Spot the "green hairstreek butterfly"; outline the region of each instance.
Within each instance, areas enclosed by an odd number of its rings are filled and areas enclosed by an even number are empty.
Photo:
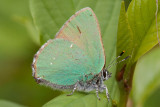
[[[67,89],[72,90],[72,93],[68,95],[73,95],[75,90],[80,91],[88,92],[96,89],[96,93],[99,100],[100,98],[98,94],[99,90],[101,92],[106,91],[106,95],[109,102],[109,95],[108,91],[107,86],[104,85],[103,81],[107,80],[111,75],[105,67],[105,55],[102,41],[100,29],[98,21],[95,14],[90,7],[86,7],[77,12],[72,16],[69,19],[62,27],[58,33],[56,34],[55,39],[48,40],[39,50],[35,55],[33,61],[32,68],[33,72],[33,76],[36,80],[38,83],[46,85],[52,87],[53,89],[57,89],[62,90]]]

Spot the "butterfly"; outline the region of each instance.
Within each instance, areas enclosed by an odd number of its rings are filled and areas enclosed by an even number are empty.
[[[55,39],[48,40],[39,50],[35,55],[34,57],[32,66],[33,74],[32,74],[38,83],[46,85],[52,87],[53,89],[66,90],[64,89],[72,90],[72,93],[68,95],[73,95],[75,90],[80,91],[89,92],[93,90],[96,90],[97,97],[100,101],[100,98],[98,94],[99,90],[101,92],[106,91],[106,95],[109,102],[109,95],[107,87],[104,83],[104,81],[109,79],[111,76],[111,72],[110,74],[106,68],[105,70],[105,54],[102,41],[100,29],[98,21],[96,16],[92,9],[88,7],[82,9],[77,12],[72,16],[69,19],[62,27],[57,34],[56,33]]]

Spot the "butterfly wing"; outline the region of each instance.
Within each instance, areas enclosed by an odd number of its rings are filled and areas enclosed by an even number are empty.
[[[105,56],[102,42],[100,30],[98,21],[95,14],[94,13],[91,9],[87,7],[79,11],[68,20],[61,29],[58,33],[56,37],[57,38],[63,38],[63,39],[71,41],[84,51],[90,58],[92,60],[94,71],[91,71],[95,73],[101,72],[100,71],[103,67],[105,63]],[[89,73],[91,72],[89,71],[85,71]]]
[[[98,23],[96,16],[90,8],[85,8],[79,11],[68,20],[57,34],[56,39],[52,40],[50,40],[44,45],[41,48],[37,53],[34,59],[33,64],[33,69],[34,77],[37,79],[41,80],[42,83],[44,80],[52,84],[56,84],[58,86],[69,86],[73,85],[78,81],[84,79],[85,75],[93,74],[93,76],[91,76],[87,79],[92,79],[94,75],[99,73],[102,69],[105,63],[105,58],[104,53],[99,26]]]
[[[82,50],[76,45],[69,41],[62,39],[55,39],[53,40],[49,40],[49,42],[42,47],[40,51],[37,53],[36,60],[35,65],[36,63],[36,70],[35,77],[38,78],[44,79],[52,83],[60,85],[71,85],[75,84],[78,80],[83,79],[84,72],[88,70],[93,66],[91,61],[89,57],[87,56],[83,50]]]

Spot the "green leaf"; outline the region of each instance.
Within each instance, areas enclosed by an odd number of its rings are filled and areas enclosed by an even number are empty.
[[[0,100],[0,106],[3,107],[26,107],[21,105],[8,101],[4,100]]]
[[[128,78],[131,73],[127,73],[129,72],[132,65],[136,63],[137,60],[147,52],[153,48],[158,42],[156,32],[157,34],[155,19],[156,5],[156,1],[152,0],[132,0],[132,2],[130,4],[126,14],[125,13],[123,9],[123,16],[121,16],[121,18],[119,22],[118,32],[117,49],[117,54],[119,54],[122,50],[126,50],[128,55],[131,55],[130,60],[127,61],[127,68],[125,74],[125,79]],[[119,68],[118,70],[119,72],[122,67],[122,66],[124,63],[117,67]],[[158,22],[160,22],[160,15],[158,11]],[[158,23],[158,26],[160,26],[160,23]]]
[[[133,38],[133,34],[130,27],[128,22],[126,13],[125,9],[125,5],[122,1],[120,14],[118,26],[117,41],[117,55],[121,55],[119,54],[123,51],[126,51],[123,56],[120,57],[122,58],[117,59],[120,61],[126,57],[132,54],[133,44],[132,42]],[[124,81],[125,69],[127,71],[132,66],[132,62],[131,58],[126,59],[128,60],[122,62],[117,65],[117,71],[116,78],[119,84],[119,88],[121,93],[120,94],[120,102],[121,102],[119,106],[121,107],[126,106],[126,103],[128,99],[129,91],[128,92],[130,85],[129,87],[128,81],[125,80]],[[130,75],[127,75],[127,77],[128,79]],[[126,81],[126,83],[124,82],[125,81]]]
[[[74,95],[68,97],[68,96],[65,95],[67,94],[63,95],[62,95],[58,97],[57,98],[50,101],[43,106],[46,107],[53,107],[51,106],[58,107],[76,107],[74,106],[79,107],[91,107],[89,106],[94,107],[101,107],[106,105],[107,103],[106,99],[104,99],[100,101],[99,101],[95,95],[94,94],[96,93],[94,93],[84,96],[86,94],[81,93],[81,94],[74,93]]]
[[[134,75],[133,80],[133,88],[132,93],[133,101],[134,101],[136,105],[144,106],[145,105],[143,104],[148,102],[148,98],[160,87],[160,65],[160,47],[156,48],[151,51],[138,60],[137,66],[136,66]]]
[[[127,11],[129,5],[132,0],[124,0],[125,6],[125,10]]]
[[[122,57],[122,59],[129,55],[131,56],[130,58],[118,65],[117,70],[117,79],[119,82],[121,93],[121,100],[123,100],[119,102],[125,102],[127,101],[127,97],[132,86],[132,79],[137,60],[141,57],[147,52],[153,48],[158,42],[156,32],[157,34],[155,19],[156,5],[156,1],[154,0],[132,0],[130,4],[126,13],[125,12],[124,4],[122,5],[119,22],[118,28],[117,47],[117,55],[118,55],[123,51],[121,50],[125,50],[126,52]],[[158,22],[160,22],[160,15],[158,12]],[[158,23],[158,26],[160,26],[160,23]],[[125,105],[126,104],[122,105],[125,106]],[[126,64],[126,68],[125,66]],[[123,73],[124,71],[124,75]]]
[[[123,50],[126,51],[124,55],[123,55],[121,59],[125,58],[127,56],[132,54],[133,46],[133,33],[128,22],[127,16],[125,10],[125,6],[124,2],[122,2],[120,14],[118,27],[117,40],[117,55],[119,55]],[[121,67],[125,64],[127,63],[125,62],[121,62],[123,63],[118,64],[118,71],[120,67],[121,70]],[[129,61],[130,57],[129,59],[126,61]]]
[[[49,39],[53,39],[55,35],[66,21],[77,11],[85,7],[91,7],[95,13],[97,17],[100,24],[103,42],[106,54],[106,67],[116,56],[116,41],[117,29],[119,13],[121,2],[120,0],[78,0],[49,0],[31,0],[30,3],[31,12],[36,26],[39,32],[41,41],[42,44],[48,40]],[[120,94],[118,86],[115,77],[115,73],[116,67],[111,67],[113,68],[109,69],[112,73],[112,78],[105,82],[107,85],[110,94],[111,100],[109,104],[107,103],[107,99],[105,94],[104,92],[101,96],[103,95],[102,100],[98,105],[99,107],[101,102],[101,106],[108,105],[109,107],[113,104],[115,106],[117,106],[119,102],[119,96]],[[59,99],[63,99],[68,106],[71,102],[71,104],[75,102],[79,102],[79,104],[82,99],[86,105],[89,100],[93,103],[98,102],[96,98],[95,100],[96,94],[90,95],[90,93],[86,95],[83,94],[80,99],[77,96],[81,95],[78,92],[76,95],[72,95],[76,97],[77,98],[73,99],[70,99],[73,97],[59,96],[59,97],[52,100],[44,106],[55,104],[51,102],[56,102],[58,98]],[[64,106],[65,104],[63,105],[64,102],[59,102],[58,105]]]
[[[157,33],[155,19],[156,5],[156,1],[154,0],[143,0],[145,1],[139,0],[133,0],[130,5],[128,9],[127,13],[129,24],[133,32],[134,37],[133,35],[134,51],[135,55],[133,60],[136,61],[143,55],[148,51],[154,47],[158,42],[156,34]],[[160,15],[158,11],[158,22],[160,22]],[[160,25],[160,23],[157,24]]]

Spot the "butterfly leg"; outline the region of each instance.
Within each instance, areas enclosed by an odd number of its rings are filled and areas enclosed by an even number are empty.
[[[102,87],[106,90],[106,95],[109,103],[109,99],[110,100],[108,91],[107,86]]]
[[[96,94],[98,99],[100,100],[100,98],[98,92],[99,90],[97,85],[95,86],[96,88]]]
[[[77,87],[78,83],[78,81],[74,86],[74,87],[71,93],[66,96],[71,96],[75,91]]]

